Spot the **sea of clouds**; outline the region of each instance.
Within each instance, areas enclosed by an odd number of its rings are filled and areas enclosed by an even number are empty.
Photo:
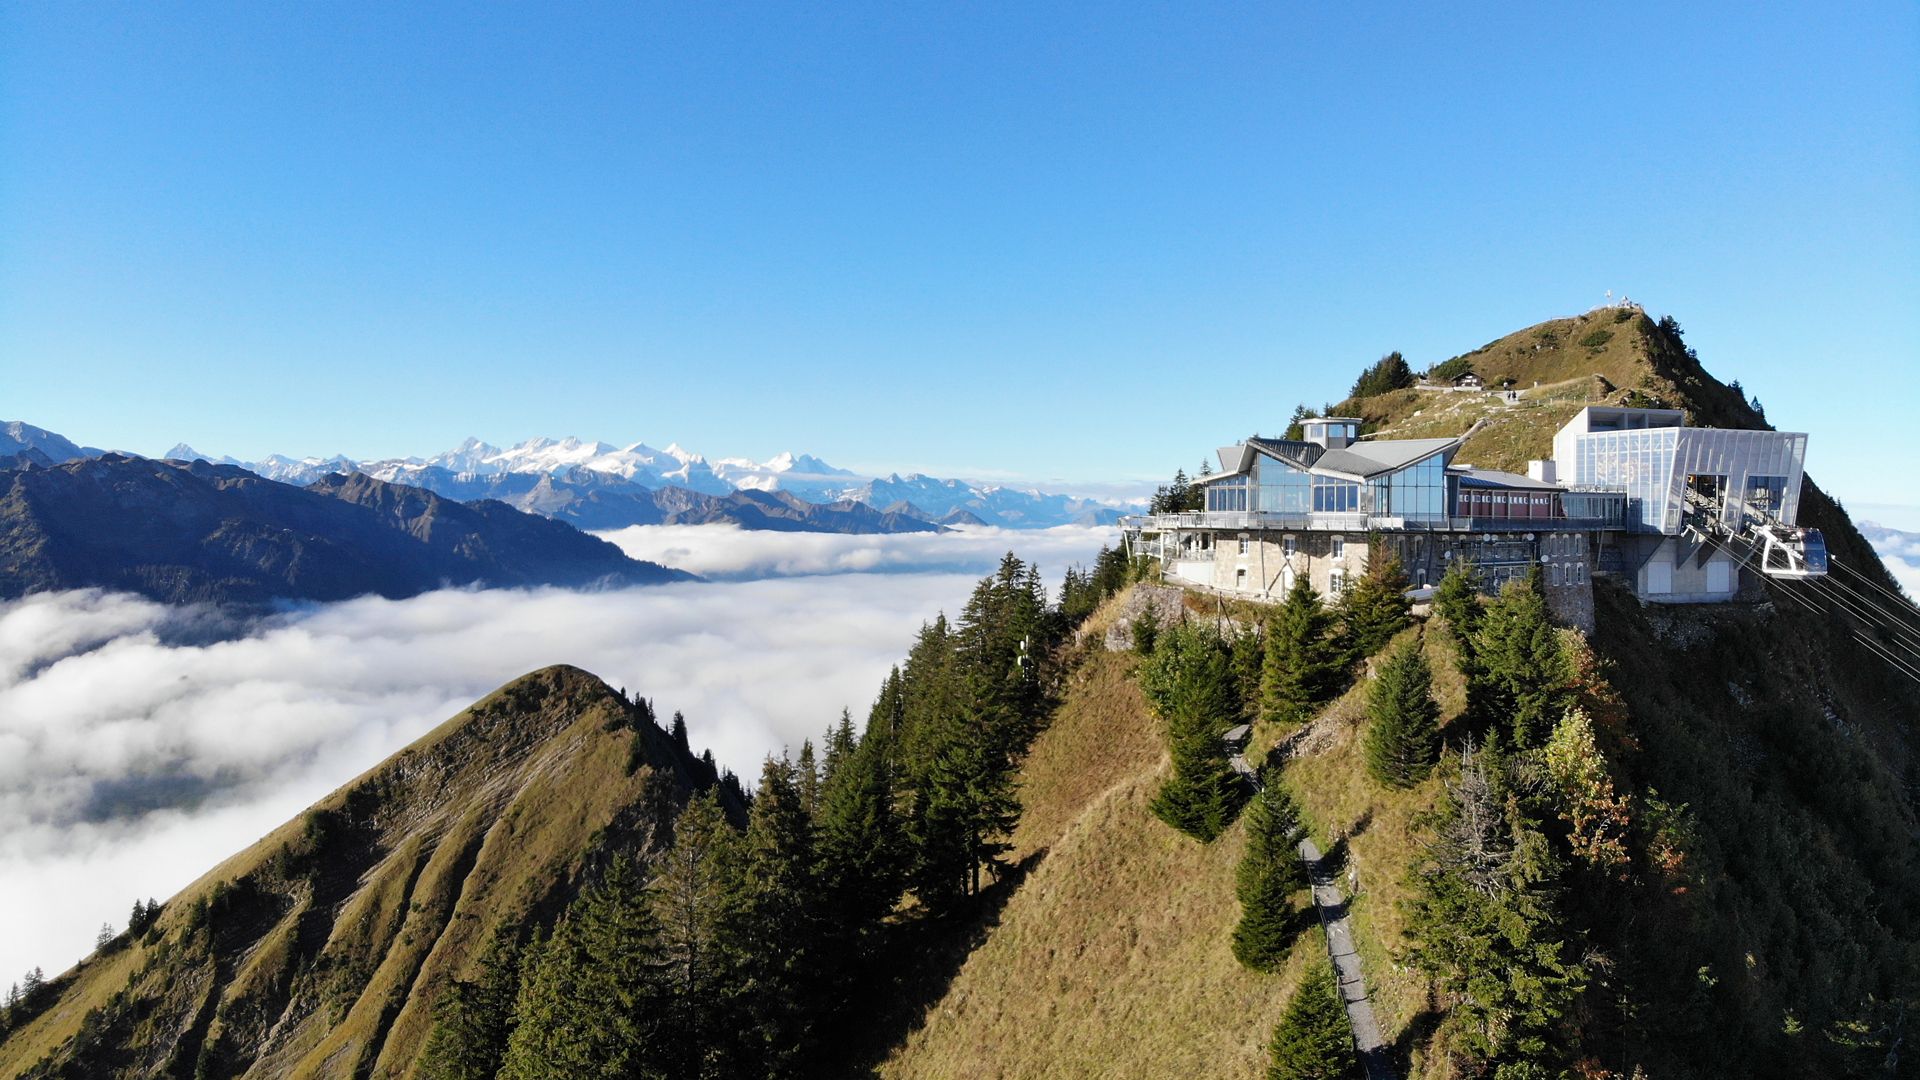
[[[751,782],[763,757],[821,732],[847,706],[861,719],[887,669],[901,658],[920,624],[939,612],[956,613],[975,582],[1008,550],[1039,563],[1049,583],[1117,537],[1112,529],[997,530],[875,536],[747,532],[727,525],[626,529],[609,536],[633,554],[693,570],[710,581],[597,593],[556,590],[447,590],[398,602],[369,598],[242,620],[205,607],[171,608],[128,595],[85,591],[43,594],[0,605],[0,927],[0,986],[33,965],[55,972],[86,953],[103,921],[120,928],[135,897],[164,897],[505,681],[550,663],[572,663],[653,701],[663,714],[684,710],[693,740]]]

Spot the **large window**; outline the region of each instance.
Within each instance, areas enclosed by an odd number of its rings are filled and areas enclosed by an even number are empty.
[[[1271,457],[1261,455],[1256,458],[1257,495],[1254,508],[1265,513],[1305,514],[1309,511],[1311,488],[1308,474]]]
[[[1748,479],[1745,501],[1748,509],[1758,515],[1773,520],[1780,520],[1783,512],[1787,480],[1785,476],[1751,475]]]
[[[1312,510],[1319,513],[1354,513],[1359,511],[1361,485],[1357,482],[1316,475],[1312,477]]]
[[[1443,456],[1437,453],[1370,482],[1372,501],[1371,513],[1377,516],[1390,516],[1423,521],[1440,519],[1446,517],[1446,476]]]
[[[1222,480],[1206,485],[1206,510],[1211,511],[1245,511],[1247,507],[1247,489],[1244,476]]]

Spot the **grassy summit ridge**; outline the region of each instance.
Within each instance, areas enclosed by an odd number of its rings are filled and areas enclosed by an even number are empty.
[[[615,839],[647,847],[691,782],[686,756],[629,702],[588,673],[560,665],[509,683],[214,869],[169,901],[149,932],[116,944],[56,981],[57,1001],[0,1045],[0,1076],[408,1076],[427,1032],[430,1006],[450,978],[462,975],[494,928],[546,921],[572,892],[586,858]]]

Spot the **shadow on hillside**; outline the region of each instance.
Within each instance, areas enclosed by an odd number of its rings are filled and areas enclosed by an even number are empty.
[[[1425,1045],[1431,1040],[1441,1021],[1442,1015],[1431,1007],[1425,1007],[1413,1017],[1395,1041],[1383,1049],[1390,1063],[1391,1076],[1412,1076],[1413,1054],[1416,1049]]]
[[[1043,847],[1010,866],[999,879],[984,887],[967,908],[942,918],[910,916],[889,927],[870,978],[871,998],[847,1012],[861,1019],[857,1030],[846,1033],[846,1069],[834,1075],[874,1076],[883,1060],[924,1025],[929,1010],[942,999],[970,955],[999,923],[1003,908],[1048,854]]]

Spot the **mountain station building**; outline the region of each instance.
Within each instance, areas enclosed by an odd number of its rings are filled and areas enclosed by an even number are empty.
[[[1131,517],[1122,522],[1131,551],[1159,558],[1167,579],[1243,598],[1278,601],[1302,578],[1331,598],[1365,570],[1370,540],[1398,554],[1416,591],[1433,586],[1455,561],[1471,560],[1483,588],[1494,589],[1541,566],[1550,607],[1575,625],[1591,625],[1593,575],[1620,578],[1645,600],[1669,604],[1734,600],[1758,573],[1792,577],[1825,572],[1825,554],[1819,533],[1795,527],[1807,436],[1800,433],[1689,427],[1678,410],[1587,406],[1553,437],[1554,458],[1529,463],[1528,475],[1483,469],[1455,460],[1464,439],[1363,439],[1356,417],[1305,419],[1300,440],[1253,437],[1219,450],[1220,472],[1202,478],[1204,510]]]

